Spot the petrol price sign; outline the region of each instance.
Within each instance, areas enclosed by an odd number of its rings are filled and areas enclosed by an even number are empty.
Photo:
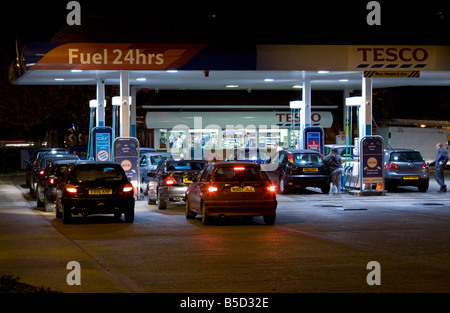
[[[120,164],[124,170],[128,178],[133,185],[135,194],[138,194],[139,186],[139,146],[139,142],[136,138],[132,137],[120,137],[115,139],[113,145],[114,157],[114,161]]]
[[[363,184],[379,184],[383,183],[384,172],[383,161],[384,146],[383,139],[375,136],[371,137],[364,137],[361,142],[362,150],[362,174]]]

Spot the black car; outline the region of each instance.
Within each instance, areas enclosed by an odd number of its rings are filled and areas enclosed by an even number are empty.
[[[32,169],[36,160],[42,155],[47,154],[53,153],[54,154],[68,154],[67,150],[63,148],[39,148],[34,150],[29,159],[25,159],[24,162],[27,164],[25,169],[26,185],[30,187],[30,183],[32,180]]]
[[[153,179],[149,181],[148,188],[148,204],[158,204],[158,209],[166,209],[169,201],[176,202],[184,202],[187,188],[189,185],[208,162],[204,160],[167,160],[160,163],[154,173],[149,173]]]
[[[47,165],[43,175],[41,175],[37,185],[36,189],[37,207],[44,207],[46,212],[51,212],[55,209],[56,195],[56,187],[58,182],[61,178],[71,163],[77,162],[78,158],[73,158],[69,159],[65,159],[51,162]]]
[[[321,189],[322,193],[329,194],[331,178],[328,167],[324,161],[323,156],[317,151],[298,149],[292,149],[290,150],[282,150],[278,152],[278,161],[277,168],[272,171],[268,171],[269,176],[274,184],[278,184],[280,193],[289,193],[292,189],[297,188],[316,187]]]
[[[46,168],[48,164],[56,160],[61,160],[65,159],[72,160],[79,160],[79,157],[77,155],[69,154],[61,154],[47,153],[49,154],[44,154],[38,157],[38,158],[34,163],[31,173],[32,173],[30,180],[30,192],[33,196],[37,193],[37,189],[38,183],[44,173]]]
[[[62,218],[63,223],[69,223],[72,219],[72,215],[77,214],[81,214],[85,216],[93,214],[114,214],[115,218],[120,218],[124,212],[125,222],[132,223],[134,220],[134,211],[135,203],[133,187],[120,164],[113,162],[80,161],[71,164],[58,184],[57,188],[56,203],[56,216]]]

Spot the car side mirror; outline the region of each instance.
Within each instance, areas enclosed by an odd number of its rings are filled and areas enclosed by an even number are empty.
[[[150,177],[154,177],[155,176],[155,172],[153,171],[151,172],[147,172],[147,176]]]

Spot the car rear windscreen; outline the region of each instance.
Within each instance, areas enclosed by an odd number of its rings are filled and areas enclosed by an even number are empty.
[[[226,167],[218,168],[215,173],[215,181],[254,181],[265,180],[266,177],[259,168],[255,167],[237,166],[233,167]]]
[[[179,162],[171,162],[167,164],[167,171],[200,171],[206,163],[202,162],[185,162],[181,161]]]
[[[420,153],[418,152],[392,152],[390,156],[390,161],[403,162],[424,162],[424,160]]]
[[[296,163],[309,163],[314,162],[323,163],[323,159],[322,158],[319,154],[307,153],[294,153],[293,156],[293,162]]]
[[[118,168],[111,166],[89,166],[80,166],[75,169],[75,179],[79,182],[86,182],[105,179],[108,180],[123,180],[123,173]]]

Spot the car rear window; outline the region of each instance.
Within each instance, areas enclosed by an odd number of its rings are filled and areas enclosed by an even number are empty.
[[[216,169],[214,179],[215,177],[215,181],[254,181],[265,180],[266,177],[259,168],[255,167],[239,166],[233,167],[223,167]]]
[[[423,158],[419,152],[392,152],[390,156],[390,161],[403,162],[424,162]]]
[[[202,162],[185,162],[181,161],[179,162],[172,162],[167,164],[167,168],[166,169],[168,172],[173,171],[187,171],[191,170],[193,171],[197,171],[201,170],[206,163]]]
[[[150,156],[151,161],[152,165],[159,165],[162,161],[173,158],[170,156],[172,155],[152,155],[154,156]]]
[[[267,151],[263,150],[238,150],[237,153],[237,160],[266,160],[270,159],[270,156]]]
[[[314,162],[323,163],[323,159],[322,158],[319,154],[309,153],[294,153],[293,155],[292,153],[294,163],[307,163]]]
[[[79,182],[88,182],[92,181],[105,179],[110,180],[123,180],[123,172],[119,168],[112,166],[95,166],[83,165],[85,166],[80,166],[75,169],[75,179]]]

